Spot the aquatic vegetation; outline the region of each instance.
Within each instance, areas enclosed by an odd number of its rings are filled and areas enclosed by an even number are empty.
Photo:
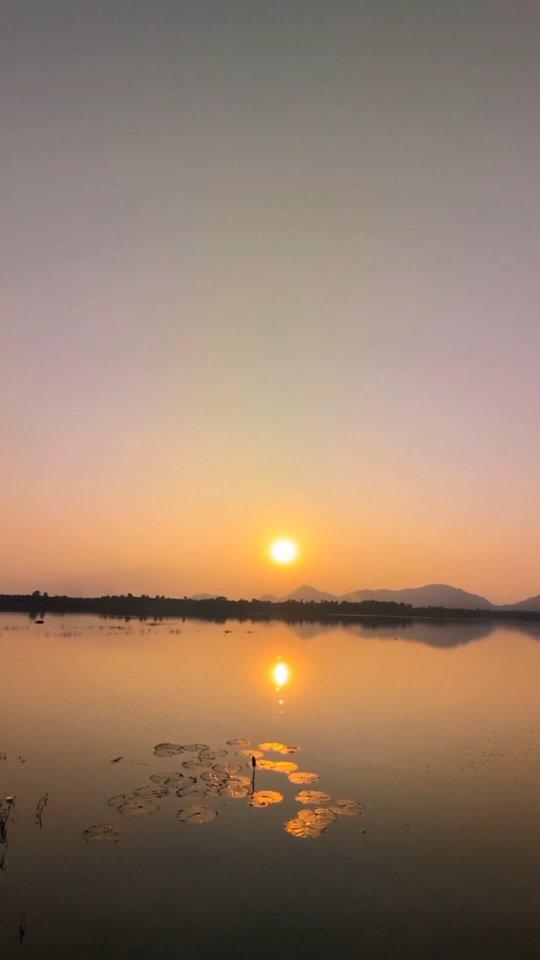
[[[200,759],[206,762],[211,762],[222,758],[228,755],[228,751],[223,748],[216,749],[208,749],[199,752]]]
[[[209,746],[205,744],[201,744],[195,743],[197,744],[186,744],[182,745],[182,750],[186,752],[200,753],[201,752],[210,750]]]
[[[218,773],[223,773],[229,776],[233,776],[239,774],[241,774],[244,769],[244,765],[240,764],[228,763],[223,764],[214,764],[212,769]]]
[[[48,793],[46,793],[38,800],[34,817],[34,822],[40,827],[42,827],[42,818],[43,812],[48,802]]]
[[[183,752],[185,748],[182,745],[166,742],[158,744],[154,747],[154,754],[159,757],[171,757],[179,754]]]
[[[96,824],[84,830],[83,835],[84,840],[88,843],[117,843],[120,837],[120,833],[114,825],[108,821],[104,823]]]
[[[325,803],[331,801],[331,797],[327,792],[316,790],[308,790],[310,789],[301,791],[296,795],[295,800],[299,803],[305,805],[313,805]]]
[[[284,827],[285,832],[295,837],[305,839],[319,839],[322,835],[324,831],[324,828],[320,829],[315,823],[310,823],[298,818],[294,818],[285,822]]]
[[[259,749],[265,752],[275,752],[283,754],[288,754],[296,752],[300,749],[296,746],[289,745],[273,741],[275,742],[266,742],[259,744]]]
[[[133,794],[138,797],[148,797],[156,799],[162,799],[170,795],[170,791],[166,786],[155,784],[148,784],[134,789]]]
[[[257,760],[263,757],[262,751],[255,749],[245,749],[240,752],[251,759],[252,755]]]
[[[313,772],[304,772],[298,771],[289,773],[288,778],[290,782],[296,785],[308,785],[317,781],[320,779],[320,775]]]
[[[266,790],[259,790],[252,793],[249,802],[252,807],[263,808],[282,802],[284,798],[282,794],[276,791]]]
[[[207,769],[208,765],[207,763],[197,758],[193,758],[182,762],[182,766],[184,769],[196,772]]]
[[[191,777],[186,777],[184,781],[176,791],[176,796],[181,797],[194,792],[197,781],[196,777],[189,776]]]
[[[350,816],[357,815],[363,812],[364,808],[364,805],[354,800],[343,798],[338,799],[334,799],[330,805],[329,808],[332,812],[338,815]]]
[[[120,795],[111,797],[108,801],[108,805],[114,808],[117,808],[123,803],[130,798],[127,794],[122,794]]]
[[[231,739],[226,741],[227,745],[234,746],[241,748],[246,748],[250,746],[250,741],[244,738],[239,738],[235,739]]]
[[[137,818],[150,815],[159,811],[159,806],[153,798],[149,797],[139,797],[130,798],[117,807],[118,812],[125,816]]]
[[[218,816],[217,811],[200,805],[183,808],[180,808],[177,814],[177,818],[184,822],[199,825],[205,824],[210,822]]]

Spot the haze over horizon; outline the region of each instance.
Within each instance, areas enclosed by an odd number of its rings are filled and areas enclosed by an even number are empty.
[[[4,461],[0,473],[0,592],[191,594],[211,590],[231,596],[288,593],[303,582],[340,595],[364,587],[395,588],[446,582],[505,604],[540,593],[540,449],[537,439],[540,340],[539,209],[540,126],[538,109],[540,20],[534,5],[408,2],[209,3],[7,0],[3,7],[2,106],[4,184],[0,380]],[[300,544],[299,560],[284,570],[269,563],[267,545],[277,536],[290,536]]]

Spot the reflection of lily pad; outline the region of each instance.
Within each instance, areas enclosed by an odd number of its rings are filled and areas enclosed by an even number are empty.
[[[324,831],[324,828],[320,828],[314,823],[309,822],[299,818],[295,818],[285,822],[284,829],[288,834],[297,838],[308,839],[319,839]]]
[[[154,748],[154,754],[159,757],[171,757],[179,754],[183,752],[184,748],[182,745],[166,742],[158,744]]]
[[[255,749],[246,749],[241,751],[244,755],[250,758],[253,756],[257,759],[264,757],[262,751]]]
[[[120,837],[120,833],[111,822],[107,822],[94,825],[84,830],[83,835],[84,840],[88,843],[114,843],[118,841]]]
[[[315,782],[320,779],[320,775],[312,772],[293,772],[289,774],[288,778],[290,782],[296,785],[307,785]]]
[[[261,751],[276,752],[283,754],[288,754],[296,752],[298,749],[298,747],[281,743],[282,742],[265,742],[258,745]]]
[[[125,816],[129,816],[137,818],[150,815],[158,811],[160,807],[152,797],[142,797],[138,796],[127,800],[118,807],[118,812]]]
[[[325,803],[331,801],[331,796],[327,793],[323,791],[311,790],[303,790],[294,798],[298,803],[306,805],[313,805]]]
[[[177,816],[183,822],[199,825],[209,823],[217,817],[217,812],[201,805],[198,805],[179,809]]]
[[[244,738],[238,738],[236,739],[231,739],[227,741],[227,745],[234,746],[241,748],[245,748],[250,746],[250,741]]]
[[[283,801],[283,795],[276,791],[264,790],[254,791],[249,800],[250,805],[259,808],[263,808]]]
[[[333,812],[338,815],[342,815],[351,816],[361,814],[365,807],[357,801],[345,798],[340,798],[332,801],[329,808]]]

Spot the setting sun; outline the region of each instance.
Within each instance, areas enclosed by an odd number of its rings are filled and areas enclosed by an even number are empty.
[[[281,564],[288,564],[292,562],[297,558],[299,551],[298,545],[294,541],[285,538],[274,541],[270,547],[270,555],[275,562]]]

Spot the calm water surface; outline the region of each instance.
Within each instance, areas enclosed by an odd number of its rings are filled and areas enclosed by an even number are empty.
[[[7,844],[0,845],[0,957],[5,958],[277,958],[538,958],[540,951],[539,683],[540,642],[533,631],[474,623],[327,626],[166,621],[160,624],[82,617],[48,617],[41,627],[22,615],[0,615],[0,752],[0,797],[16,795],[15,815],[8,823]],[[284,832],[284,822],[297,812],[296,788],[283,773],[259,770],[256,788],[281,791],[284,802],[259,811],[243,800],[207,800],[220,814],[212,823],[197,826],[181,822],[176,815],[183,802],[174,795],[161,801],[158,813],[138,819],[124,817],[107,805],[108,798],[145,784],[152,773],[179,769],[179,757],[156,758],[153,746],[163,741],[204,743],[216,748],[239,736],[256,744],[277,739],[300,748],[291,759],[322,777],[316,788],[365,803],[363,815],[338,818],[318,840],[295,839]],[[122,832],[118,843],[89,845],[83,839],[84,828],[109,820]],[[48,792],[41,828],[34,820],[36,802]]]

